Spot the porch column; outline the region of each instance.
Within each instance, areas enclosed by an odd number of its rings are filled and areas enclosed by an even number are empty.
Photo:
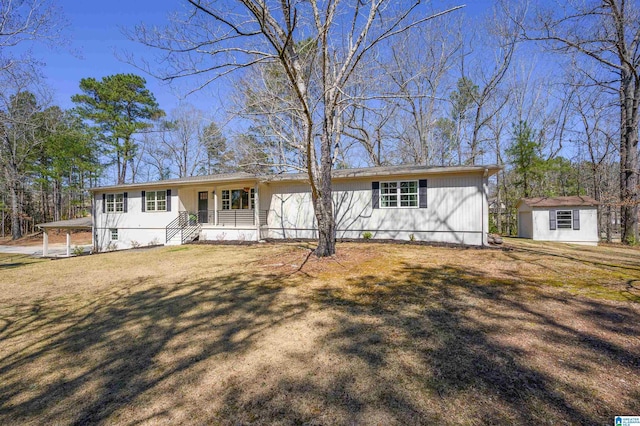
[[[43,252],[42,256],[44,257],[48,256],[48,232],[47,228],[43,228]]]
[[[69,257],[71,253],[71,235],[70,230],[67,230],[66,233],[66,253],[67,257]]]
[[[260,205],[259,198],[258,183],[255,184],[254,193],[254,206],[253,204],[254,212],[254,221],[256,228],[256,241],[260,241],[260,220],[259,209]]]
[[[214,211],[214,225],[218,226],[218,191],[217,189],[213,191]]]

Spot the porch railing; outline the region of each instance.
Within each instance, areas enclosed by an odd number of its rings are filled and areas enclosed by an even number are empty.
[[[189,213],[185,211],[180,211],[182,212],[178,212],[178,217],[171,221],[166,227],[166,242],[169,242],[172,238],[180,233],[184,227],[188,224],[189,218]]]
[[[167,243],[175,236],[179,235],[182,244],[192,241],[198,236],[201,228],[201,226],[196,219],[195,215],[186,211],[179,211],[177,217],[166,226],[166,241]]]
[[[227,210],[217,210],[217,215],[215,210],[204,210],[198,211],[198,219],[199,223],[220,226],[238,227],[247,226],[255,226],[255,212],[251,209],[231,209]],[[261,210],[258,212],[260,225],[267,225],[267,210]]]

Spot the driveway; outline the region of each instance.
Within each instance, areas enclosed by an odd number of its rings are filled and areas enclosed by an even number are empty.
[[[0,253],[17,254],[23,254],[33,256],[42,256],[42,246],[28,246],[0,245]],[[66,244],[49,244],[48,249],[48,256],[51,257],[66,256]],[[91,245],[80,245],[86,253],[91,249]],[[76,246],[72,246],[72,254],[73,252],[73,248]]]

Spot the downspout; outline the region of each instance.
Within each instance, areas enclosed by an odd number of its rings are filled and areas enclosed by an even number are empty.
[[[484,248],[485,244],[485,213],[484,209],[485,203],[488,203],[487,195],[486,191],[488,180],[488,171],[489,173],[488,167],[484,169],[482,185],[483,190],[482,211],[482,223],[481,227],[482,231],[481,235],[482,245]],[[488,216],[487,217],[488,222]]]

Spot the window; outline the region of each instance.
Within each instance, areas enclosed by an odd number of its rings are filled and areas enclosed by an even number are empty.
[[[123,192],[118,194],[106,194],[106,212],[124,212],[124,196]]]
[[[571,210],[556,210],[557,229],[572,229],[573,217]]]
[[[230,190],[222,190],[222,209],[225,210],[245,209],[249,209],[253,208],[255,197],[255,190],[253,189],[248,190],[242,189],[234,189]]]
[[[166,200],[166,191],[146,191],[146,211],[166,211],[167,207]]]
[[[222,208],[223,210],[227,210],[230,209],[230,191],[228,190],[223,190],[222,193]]]
[[[384,208],[407,207],[418,207],[418,181],[400,181],[398,182],[381,182],[380,195],[380,205]]]
[[[118,229],[112,228],[114,229],[110,229],[110,236],[112,241],[114,241],[118,240]]]

